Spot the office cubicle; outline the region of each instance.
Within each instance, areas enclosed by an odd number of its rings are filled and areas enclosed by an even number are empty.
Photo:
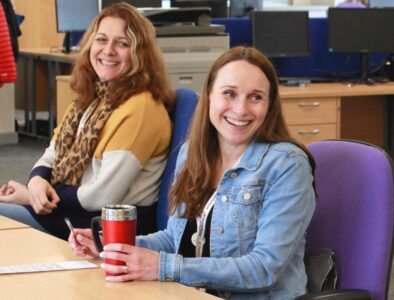
[[[274,58],[273,61],[280,77],[304,77],[320,79],[330,79],[334,80],[355,77],[360,67],[360,54],[330,53],[328,45],[328,19],[325,17],[309,17],[309,23],[310,45],[310,56],[304,57],[282,58]],[[225,26],[226,30],[230,35],[230,46],[243,45],[253,46],[252,35],[252,26],[250,18],[215,18],[210,21],[214,24],[221,24]],[[370,55],[370,68],[376,69],[384,64],[389,57],[388,53],[376,53]]]

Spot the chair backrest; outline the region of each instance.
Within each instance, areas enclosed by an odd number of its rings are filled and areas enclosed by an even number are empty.
[[[198,100],[198,95],[194,90],[186,88],[178,88],[176,91],[176,102],[175,107],[171,115],[171,118],[173,122],[173,133],[166,166],[163,176],[158,195],[157,218],[157,225],[159,230],[166,228],[168,216],[167,209],[168,203],[167,199],[169,188],[172,182],[177,157],[180,148],[186,138],[190,122]]]
[[[307,146],[316,160],[316,168],[315,179],[317,194],[316,210],[306,236],[306,253],[313,254],[320,253],[323,248],[330,248],[335,251],[338,274],[338,289],[364,289],[373,294],[375,300],[387,299],[392,259],[393,235],[393,173],[391,160],[383,150],[374,146],[356,141],[336,140],[328,140],[312,143]]]

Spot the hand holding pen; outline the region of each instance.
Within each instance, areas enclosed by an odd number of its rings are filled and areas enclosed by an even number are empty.
[[[69,220],[66,216],[65,221],[70,230],[70,234],[68,240],[70,246],[76,256],[84,256],[88,255],[94,257],[98,257],[99,255],[94,245],[92,237],[92,233],[90,228],[82,229],[74,228]]]

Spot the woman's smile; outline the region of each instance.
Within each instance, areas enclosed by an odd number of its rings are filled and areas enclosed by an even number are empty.
[[[249,125],[253,121],[247,120],[240,120],[229,117],[224,117],[227,122],[232,125],[238,127],[245,127]]]
[[[209,96],[210,104],[209,112],[211,124],[217,129],[219,143],[221,147],[231,147],[237,151],[241,151],[247,147],[252,141],[256,133],[261,127],[265,119],[269,105],[268,97],[270,85],[268,80],[264,73],[257,67],[243,60],[239,60],[228,63],[218,71],[216,78]]]
[[[104,17],[100,23],[98,30],[91,47],[90,54],[90,60],[95,72],[101,81],[108,81],[117,78],[125,73],[130,69],[131,63],[131,56],[130,43],[126,36],[125,32],[126,24],[124,20],[116,17]]]

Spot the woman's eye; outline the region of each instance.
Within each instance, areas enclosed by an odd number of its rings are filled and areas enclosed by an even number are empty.
[[[259,95],[256,95],[252,96],[252,99],[256,101],[259,100],[261,100],[263,98]]]
[[[106,41],[106,39],[101,37],[99,37],[94,40],[97,42],[102,43]]]
[[[227,90],[223,92],[224,95],[228,97],[234,97],[235,96],[235,92],[230,90]]]
[[[123,48],[125,48],[129,47],[129,44],[126,42],[120,41],[116,44],[119,44],[117,45]]]
[[[250,99],[253,101],[257,102],[265,99],[261,96],[263,95],[255,94],[255,95],[251,95]]]

